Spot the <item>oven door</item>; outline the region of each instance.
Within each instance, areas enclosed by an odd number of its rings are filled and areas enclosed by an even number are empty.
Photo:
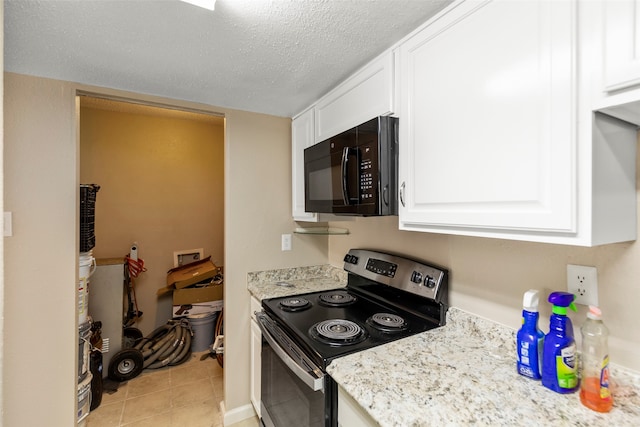
[[[332,425],[331,399],[325,391],[325,384],[328,377],[319,367],[315,365],[269,316],[264,313],[255,313],[261,330],[263,339],[261,357],[261,415],[263,424],[267,427],[328,427]]]

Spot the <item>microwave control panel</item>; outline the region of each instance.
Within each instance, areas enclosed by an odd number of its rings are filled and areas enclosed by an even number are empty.
[[[377,192],[376,183],[374,180],[374,171],[376,167],[375,160],[376,156],[375,151],[370,145],[365,145],[360,147],[359,183],[360,193],[360,201],[364,203],[375,202],[376,192]]]

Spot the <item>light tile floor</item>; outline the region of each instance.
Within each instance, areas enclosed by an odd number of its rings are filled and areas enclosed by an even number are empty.
[[[193,353],[190,360],[179,366],[154,370],[145,370],[140,376],[119,385],[118,391],[112,394],[103,393],[101,405],[87,416],[87,427],[175,427],[179,426],[200,427],[223,427],[223,422],[219,403],[224,399],[223,370],[215,359],[210,357],[202,361],[200,357],[209,352]],[[259,421],[255,418],[234,425],[233,427],[259,427]]]

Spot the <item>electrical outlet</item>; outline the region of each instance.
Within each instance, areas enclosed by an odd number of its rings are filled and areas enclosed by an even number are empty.
[[[577,298],[573,301],[577,304],[598,306],[598,296],[597,273],[597,269],[594,267],[567,264],[567,286],[568,292],[573,293]]]
[[[291,234],[282,234],[281,239],[281,250],[284,251],[290,251],[292,248],[292,238]]]

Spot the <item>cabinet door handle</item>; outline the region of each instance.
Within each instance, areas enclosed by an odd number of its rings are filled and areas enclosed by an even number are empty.
[[[405,207],[404,195],[405,187],[405,182],[403,181],[400,187],[400,192],[399,197],[400,195],[400,201],[403,207]]]

